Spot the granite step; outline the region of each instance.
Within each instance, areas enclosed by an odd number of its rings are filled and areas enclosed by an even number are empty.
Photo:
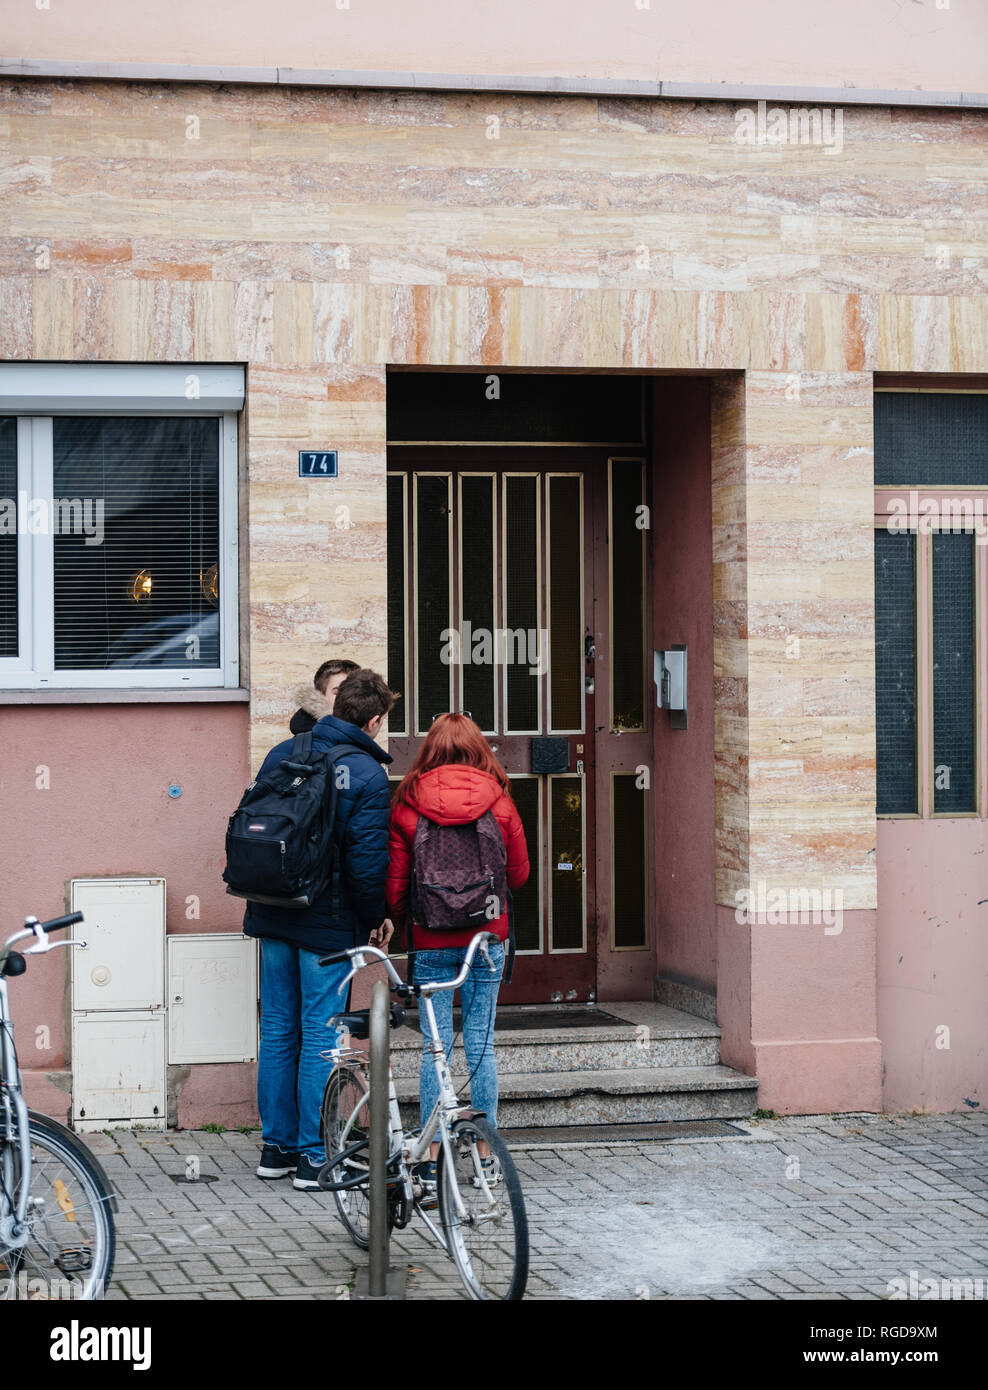
[[[499,1123],[503,1128],[743,1118],[751,1115],[757,1104],[757,1079],[718,1064],[703,1066],[601,1069],[499,1074]],[[415,1124],[418,1111],[418,1078],[398,1077],[395,1083],[405,1124]]]
[[[523,1026],[534,1017],[551,1019],[552,1008],[529,1009],[525,1006],[503,1006],[499,1009],[495,1043],[499,1076],[595,1071],[652,1070],[659,1068],[693,1068],[719,1064],[720,1031],[716,1024],[664,1005],[634,1001],[583,1008],[587,1022],[573,1027],[574,1006],[560,1006],[555,1010],[569,1019],[569,1027]],[[418,1078],[422,1046],[417,1024],[392,1033],[392,1065],[397,1078]],[[470,1075],[461,1042],[457,1042],[452,1059],[453,1077]]]

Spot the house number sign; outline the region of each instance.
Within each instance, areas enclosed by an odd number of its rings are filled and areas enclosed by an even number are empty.
[[[316,450],[314,451],[299,451],[299,477],[330,477],[334,478],[338,476],[338,450]]]

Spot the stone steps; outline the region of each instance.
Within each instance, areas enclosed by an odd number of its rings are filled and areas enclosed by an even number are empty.
[[[503,1128],[740,1118],[750,1115],[757,1105],[757,1080],[719,1064],[720,1031],[716,1024],[666,1005],[642,1002],[624,1002],[585,1008],[587,1023],[576,1026],[521,1026],[528,1010],[523,1006],[501,1007],[495,1038],[500,1093],[499,1123]],[[392,1034],[392,1063],[405,1122],[415,1122],[422,1044],[417,1027],[405,1027]],[[452,1061],[454,1084],[464,1087],[470,1074],[461,1045],[456,1045]],[[574,1008],[559,1006],[571,1021]]]
[[[740,1118],[750,1115],[756,1106],[757,1082],[730,1069],[719,1065],[702,1067],[671,1067],[565,1072],[499,1074],[499,1125],[505,1128],[524,1127]],[[417,1113],[418,1082],[410,1077],[395,1081],[404,1118],[412,1124]]]

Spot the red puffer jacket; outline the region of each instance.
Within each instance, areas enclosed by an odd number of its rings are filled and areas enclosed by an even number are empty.
[[[406,923],[410,882],[413,866],[413,843],[420,813],[443,825],[465,824],[476,820],[488,810],[492,810],[506,844],[508,888],[514,890],[522,886],[529,876],[529,863],[524,832],[516,806],[493,776],[477,768],[461,764],[445,764],[424,774],[417,783],[412,804],[400,803],[392,811],[389,834],[389,865],[386,883],[388,913],[397,926]],[[477,929],[443,932],[425,929],[413,923],[413,939],[408,945],[417,950],[467,946]],[[506,912],[489,924],[489,930],[505,941],[509,934],[508,916]]]

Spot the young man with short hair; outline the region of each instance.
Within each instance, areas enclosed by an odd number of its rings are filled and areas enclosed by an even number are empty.
[[[325,1159],[320,1125],[322,1096],[332,1064],[321,1055],[333,1042],[326,1026],[329,1017],[345,1010],[346,1000],[338,991],[350,967],[346,961],[321,968],[319,957],[356,945],[386,946],[394,928],[386,916],[385,881],[388,863],[389,785],[384,766],[392,760],[374,740],[396,698],[380,675],[366,668],[349,673],[336,693],[334,713],[321,717],[312,728],[312,755],[340,744],[352,744],[360,751],[342,754],[336,764],[338,790],[334,831],[339,870],[339,914],[332,917],[332,883],[310,908],[298,910],[247,903],[243,933],[261,938],[261,1034],[257,1084],[263,1148],[257,1176],[273,1180],[294,1173],[295,1188],[318,1189],[317,1174]],[[280,743],[268,754],[258,774],[259,780],[293,753],[294,738]]]
[[[333,713],[335,698],[339,688],[349,675],[359,669],[357,662],[346,659],[331,659],[322,663],[315,674],[312,685],[300,685],[293,695],[298,707],[289,724],[291,733],[295,734],[310,731],[321,718]]]

